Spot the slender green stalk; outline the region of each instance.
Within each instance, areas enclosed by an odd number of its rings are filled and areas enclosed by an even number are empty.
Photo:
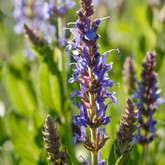
[[[67,73],[66,62],[68,62],[66,56],[64,49],[62,52],[62,57],[61,55],[62,61],[62,73],[63,81],[64,95],[68,98],[69,97],[68,95],[69,91],[68,93],[68,87],[67,78],[68,80]]]
[[[60,48],[58,52],[59,62],[59,67],[62,73],[63,82],[64,90],[64,94],[67,98],[68,93],[67,90],[68,89],[67,86],[68,86],[67,83],[68,85],[67,80],[67,68],[66,66],[68,62],[69,64],[68,58],[66,58],[66,56],[64,48]],[[58,28],[57,32],[58,30],[58,36],[57,34],[58,39],[63,38],[63,32],[62,30],[66,22],[65,17],[58,17],[57,20],[58,27],[56,28]]]
[[[62,30],[61,30],[63,26],[62,23],[62,18],[61,17],[57,17],[57,33],[56,31],[57,35],[56,33],[57,43],[56,43],[58,46],[58,42],[59,40],[62,36]],[[62,58],[63,54],[62,56],[63,52],[62,54],[62,49],[61,49],[57,47],[57,49],[56,47],[57,51],[56,54],[57,52],[59,66],[60,71],[62,71],[62,76],[63,74],[63,69]]]
[[[92,152],[92,165],[97,165],[98,164],[97,159],[97,154]]]
[[[71,117],[71,110],[66,109],[65,105],[64,104],[66,104],[68,96],[67,87],[68,86],[67,79],[66,63],[68,63],[68,61],[66,59],[65,52],[64,48],[59,48],[61,47],[55,49],[58,49],[58,52],[56,52],[58,55],[59,64],[59,68],[61,71],[61,75],[63,83],[64,98],[63,99],[64,103],[62,106],[64,114],[63,123],[65,132],[67,132],[67,140],[65,144],[66,147],[68,152],[72,158],[75,165],[77,164],[77,159],[76,161],[74,149],[72,143],[72,136]],[[66,22],[65,23],[65,19],[66,18],[58,16],[60,17],[57,17],[57,40],[63,37],[63,32],[62,30]],[[57,3],[59,1],[56,1],[56,5]]]
[[[97,165],[98,163],[98,158],[97,160],[98,156],[98,154],[97,147],[98,149],[97,144],[97,133],[96,129],[91,129],[91,132],[93,143],[95,147],[94,151],[92,151],[92,165]]]
[[[97,161],[98,156],[98,152],[97,139],[97,128],[91,128],[91,139],[93,143],[94,149],[91,153],[92,155],[92,165],[97,165],[98,163],[98,159]],[[95,115],[96,117],[95,102],[95,94],[89,94],[91,107],[91,119],[94,119]],[[94,80],[93,71],[91,68],[88,68],[90,75],[89,73],[90,78],[90,82],[92,82]]]
[[[148,145],[144,145],[143,148],[143,152],[142,161],[142,165],[148,165],[149,163],[149,158],[148,160],[149,156],[148,149]]]
[[[67,140],[65,144],[66,148],[67,148],[67,152],[69,153],[72,158],[72,160],[74,163],[74,165],[78,164],[77,163],[77,161],[75,157],[74,146],[73,148],[72,139],[73,136],[72,133],[71,120],[70,115],[71,117],[70,110],[69,112],[65,112],[64,121],[64,129],[66,134],[67,132]]]

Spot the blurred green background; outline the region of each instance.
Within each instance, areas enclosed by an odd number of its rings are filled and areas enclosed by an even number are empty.
[[[59,97],[54,96],[54,94],[60,95],[60,87],[57,89],[52,88],[51,83],[54,85],[60,84],[59,77],[53,78],[44,67],[46,68],[39,58],[32,61],[27,59],[24,54],[24,44],[25,36],[16,35],[13,31],[13,27],[15,22],[12,15],[13,7],[10,0],[0,0],[0,165],[41,165],[48,164],[46,159],[47,155],[44,146],[42,135],[43,126],[45,117],[49,113],[53,116],[60,133],[62,141],[62,146],[67,145],[67,149],[72,146],[68,139],[68,132],[71,128],[66,128],[67,123],[63,124],[63,116],[65,121],[71,122],[71,113],[77,113],[77,109],[69,103],[72,101],[68,98],[64,100]],[[102,53],[113,48],[119,48],[120,53],[113,52],[109,55],[108,62],[113,61],[113,70],[109,78],[116,82],[112,90],[116,91],[117,103],[109,106],[107,111],[112,117],[110,124],[106,128],[107,135],[110,135],[110,139],[102,150],[102,157],[107,158],[118,127],[118,124],[123,111],[128,94],[125,92],[126,84],[123,83],[122,74],[124,60],[128,56],[132,56],[134,60],[134,64],[137,77],[140,81],[140,75],[142,68],[141,64],[147,51],[151,51],[155,50],[157,54],[156,59],[157,63],[156,70],[158,74],[159,88],[162,90],[161,97],[165,98],[165,20],[165,1],[161,0],[140,0],[136,1],[130,0],[109,0],[110,7],[105,2],[100,0],[100,4],[96,8],[94,18],[110,16],[110,19],[103,20],[97,32],[102,36],[99,40],[100,52]],[[156,112],[154,116],[157,121],[157,136],[154,141],[149,145],[151,161],[150,164],[157,165],[164,165],[165,159],[165,116],[164,114],[165,106],[163,103]],[[81,160],[80,156],[89,157],[80,144],[74,147],[76,158]],[[137,165],[141,157],[142,148],[139,145],[132,153]],[[71,10],[66,17],[68,22],[77,20],[75,12],[78,8]],[[67,96],[73,90],[72,86],[68,84]],[[60,109],[63,106],[66,110]],[[72,136],[70,131],[69,136]]]

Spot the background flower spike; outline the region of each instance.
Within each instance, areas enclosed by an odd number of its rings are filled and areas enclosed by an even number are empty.
[[[129,57],[126,57],[123,67],[123,70],[122,75],[123,73],[124,88],[129,95],[131,95],[136,88],[136,82],[137,84],[136,80],[137,81],[136,79],[135,72],[133,64],[133,60],[132,57],[128,56]]]
[[[44,39],[43,39],[35,32],[33,32],[35,31],[28,26],[29,25],[24,24],[25,33],[28,37],[29,39],[33,44],[33,45],[41,47],[44,45]]]
[[[59,136],[57,134],[57,128],[54,127],[54,123],[52,118],[49,114],[46,118],[44,126],[43,136],[44,135],[45,147],[49,156],[48,159],[53,165],[64,165],[66,161],[66,151],[64,150],[60,151],[60,143]]]
[[[116,157],[119,157],[124,153],[131,149],[132,145],[134,145],[137,141],[135,139],[135,134],[137,131],[137,110],[135,110],[134,105],[134,104],[130,98],[128,98],[126,102],[126,107],[124,111],[124,113],[120,122],[119,130],[117,131],[117,135],[115,143],[116,145],[115,149]]]
[[[157,74],[155,71],[156,62],[155,59],[156,53],[154,52],[148,52],[145,57],[142,64],[143,68],[141,75],[141,82],[138,82],[138,87],[137,91],[135,91],[134,95],[138,100],[137,107],[138,105],[139,110],[138,117],[138,121],[140,125],[137,137],[138,140],[139,138],[139,143],[143,145],[144,147],[144,144],[148,144],[152,141],[153,141],[156,135],[156,130],[155,126],[157,122],[157,121],[153,119],[153,116],[158,107],[159,104],[164,103],[164,98],[163,100],[160,96],[160,93],[158,92],[157,83]]]

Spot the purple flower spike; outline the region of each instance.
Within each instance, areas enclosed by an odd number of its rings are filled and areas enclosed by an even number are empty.
[[[56,21],[57,17],[63,19],[64,15],[66,15],[68,11],[76,5],[74,1],[72,0],[61,0],[56,4],[56,0],[46,0],[48,1],[42,0],[12,0],[14,7],[13,15],[16,21],[16,25],[14,27],[14,31],[18,34],[22,34],[24,31],[24,24],[25,24],[31,29],[38,32],[46,41],[46,42],[50,44],[51,42],[55,40],[58,47],[65,47],[67,42],[66,31],[64,28],[60,34],[58,30],[57,29],[63,28],[58,26],[65,26],[65,24],[61,25],[59,25],[59,21]],[[55,25],[54,21],[58,23]]]
[[[98,156],[101,149],[109,138],[106,134],[104,130],[100,130],[100,126],[107,125],[110,121],[111,116],[106,116],[107,108],[109,104],[104,103],[106,99],[109,99],[109,103],[116,103],[115,92],[109,90],[113,85],[113,81],[109,78],[112,68],[112,62],[108,64],[106,62],[108,56],[111,51],[107,51],[102,56],[98,51],[98,41],[99,36],[96,31],[101,23],[101,19],[96,19],[92,22],[92,16],[94,13],[93,4],[93,0],[80,0],[81,8],[77,13],[78,19],[75,24],[75,28],[71,28],[70,30],[74,37],[74,39],[68,43],[70,44],[66,48],[67,51],[71,50],[71,54],[75,60],[72,77],[69,80],[70,83],[76,82],[80,85],[80,90],[75,90],[71,93],[71,97],[79,96],[80,102],[76,103],[79,110],[79,115],[73,115],[73,123],[79,127],[81,131],[81,135],[75,134],[74,141],[75,143],[77,140],[83,142],[84,147],[92,153],[98,153],[93,155],[97,161],[94,164],[104,165],[104,161],[99,161],[101,160],[95,157]],[[86,134],[86,130],[90,130],[90,133]]]
[[[51,163],[55,165],[56,164],[66,164],[67,160],[66,159],[67,154],[65,149],[61,151],[60,150],[60,138],[58,134],[57,133],[57,129],[54,125],[54,122],[51,116],[49,114],[46,118],[44,126],[44,130],[43,133],[44,137],[43,138],[45,142],[45,147],[48,153],[48,159],[50,162]]]
[[[120,121],[119,131],[118,129],[117,133],[117,138],[115,142],[116,145],[115,154],[117,158],[121,156],[122,154],[126,152],[131,148],[133,144],[137,143],[139,139],[139,135],[137,136],[136,137],[137,125],[136,123],[137,119],[137,115],[138,111],[134,109],[134,104],[130,98],[128,98],[126,102],[126,107],[124,111],[124,113],[121,120]],[[140,134],[140,129],[139,132]]]
[[[13,15],[16,20],[16,25],[14,27],[14,31],[18,34],[24,33],[23,32],[24,28],[24,24],[26,24],[32,28],[43,31],[44,28],[46,28],[46,22],[42,21],[44,20],[44,16],[42,10],[43,12],[43,0],[12,0],[14,7]]]
[[[66,15],[68,11],[72,8],[76,6],[76,3],[72,0],[62,0],[58,1],[57,5],[55,0],[50,0],[49,2],[45,2],[44,5],[44,9],[45,17],[48,18],[58,15],[58,16],[62,16]]]
[[[145,144],[149,144],[154,139],[156,132],[155,126],[157,122],[157,121],[153,119],[153,116],[158,107],[159,104],[164,103],[164,99],[161,98],[159,92],[158,94],[157,81],[157,73],[154,71],[155,69],[156,64],[155,59],[156,53],[154,52],[148,52],[142,64],[143,68],[143,70],[141,74],[142,81],[140,82],[138,82],[138,89],[133,93],[134,98],[138,98],[139,100],[138,104],[137,102],[138,109],[139,107],[138,121],[140,124],[139,130],[139,134],[137,135],[139,139],[139,143],[143,145]]]

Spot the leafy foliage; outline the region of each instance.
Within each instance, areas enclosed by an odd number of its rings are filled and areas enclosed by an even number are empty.
[[[72,145],[72,132],[79,133],[79,130],[71,122],[73,112],[76,113],[75,108],[70,102],[69,93],[75,87],[66,86],[67,80],[67,76],[71,74],[70,70],[67,65],[72,59],[68,59],[68,54],[64,54],[65,48],[57,47],[55,39],[49,44],[44,42],[44,45],[37,46],[30,42],[24,35],[20,36],[16,35],[13,31],[14,22],[12,15],[13,6],[9,1],[1,0],[0,3],[0,98],[0,164],[13,165],[17,164],[20,165],[47,165],[47,156],[44,145],[42,134],[44,120],[48,113],[52,115],[61,137],[61,144],[63,148],[66,146],[68,164],[80,164],[85,150],[78,145]],[[101,36],[99,43],[101,52],[115,48],[120,48],[120,55],[114,52],[108,57],[107,62],[114,61],[113,70],[110,77],[116,82],[112,89],[116,92],[117,101],[116,105],[110,105],[107,110],[107,115],[112,116],[110,125],[106,127],[106,132],[110,137],[102,151],[101,157],[106,159],[108,156],[108,165],[126,164],[130,165],[139,164],[153,165],[151,164],[164,165],[165,159],[164,155],[165,153],[165,116],[163,111],[165,104],[160,105],[159,110],[155,113],[155,117],[158,121],[156,128],[157,132],[155,141],[150,144],[148,148],[149,152],[147,156],[153,159],[148,159],[144,163],[142,147],[138,145],[134,146],[130,153],[130,150],[117,159],[114,152],[115,148],[114,142],[116,131],[123,112],[125,102],[129,95],[124,91],[124,87],[128,84],[124,84],[122,77],[123,63],[127,56],[131,56],[134,60],[135,70],[137,77],[140,77],[140,73],[142,69],[141,63],[147,51],[155,50],[157,54],[156,59],[157,65],[156,70],[162,91],[161,96],[165,99],[165,80],[164,82],[165,64],[165,22],[162,15],[165,6],[164,1],[154,1],[155,3],[151,3],[152,0],[127,1],[123,0],[111,1],[113,3],[109,6],[102,0],[100,5],[96,6],[95,18],[101,18],[110,15],[111,19],[103,20],[98,31]],[[62,17],[62,21],[72,22],[76,20],[75,11],[76,7]],[[26,58],[24,51],[24,42],[28,45],[36,56],[33,60]],[[83,160],[90,158],[89,153],[86,153]],[[54,25],[57,25],[57,20],[53,21]],[[66,33],[69,39],[69,29]],[[71,24],[66,26],[70,28]],[[62,61],[66,61],[65,65]],[[77,4],[80,1],[76,0]],[[62,30],[62,27],[58,29]]]

